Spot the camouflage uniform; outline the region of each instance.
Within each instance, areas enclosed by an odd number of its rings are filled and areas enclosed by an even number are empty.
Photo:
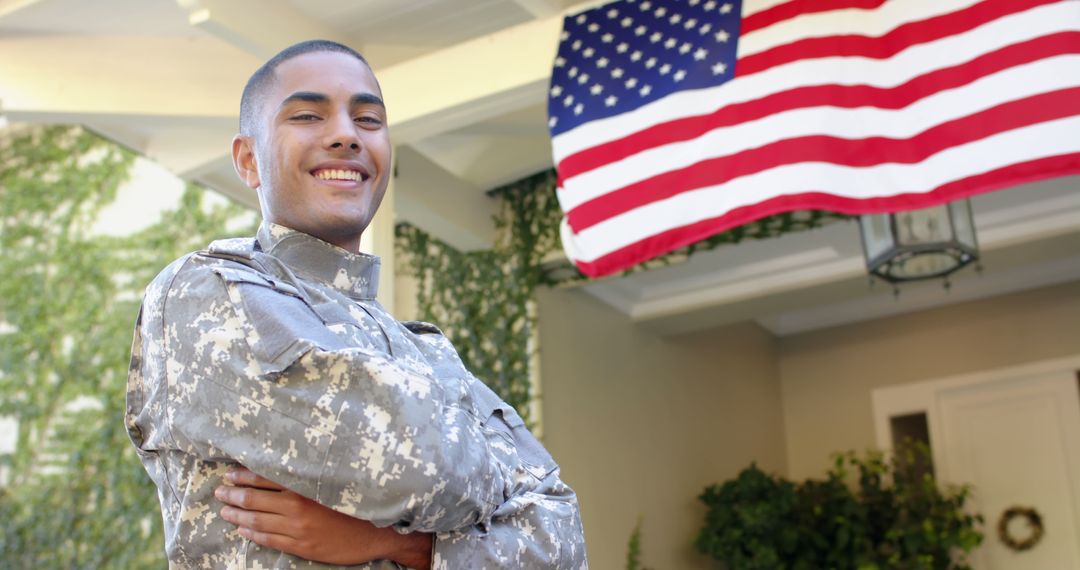
[[[557,464],[525,427],[518,415],[465,369],[450,342],[431,324],[395,321],[375,300],[379,258],[348,252],[303,233],[265,222],[255,238],[222,240],[172,263],[148,286],[135,333],[127,396],[126,426],[147,471],[157,485],[164,518],[167,555],[173,568],[308,568],[324,566],[248,542],[217,514],[223,506],[212,496],[224,473],[237,463],[337,511],[405,532],[435,532],[433,567],[440,569],[523,568],[586,569],[583,536],[575,493],[560,480]],[[390,562],[375,562],[362,568],[398,568]]]

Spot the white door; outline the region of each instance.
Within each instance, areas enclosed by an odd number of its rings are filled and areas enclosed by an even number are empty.
[[[980,570],[1080,570],[1080,395],[1076,373],[1068,369],[1058,372],[1015,376],[934,389],[936,404],[929,412],[931,446],[934,451],[937,477],[943,482],[970,482],[975,488],[973,507],[985,517],[985,540],[971,560]],[[1003,513],[1011,507],[1031,507],[1040,514],[1045,532],[1039,542],[1031,549],[1019,552],[1009,548],[998,538],[998,525]],[[1030,530],[1025,521],[1017,519],[1009,526],[1010,535],[1018,540],[1030,536]]]

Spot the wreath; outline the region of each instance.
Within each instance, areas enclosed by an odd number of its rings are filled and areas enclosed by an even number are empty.
[[[1027,507],[1012,507],[1005,510],[1000,517],[997,527],[999,539],[1009,548],[1015,551],[1024,551],[1033,548],[1042,538],[1044,531],[1041,515],[1033,508]],[[1032,532],[1025,538],[1019,539],[1011,535],[1009,529],[1011,521],[1017,518],[1025,519]]]

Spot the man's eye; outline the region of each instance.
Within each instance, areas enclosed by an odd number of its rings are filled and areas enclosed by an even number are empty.
[[[382,120],[377,117],[369,116],[359,116],[354,119],[355,122],[362,124],[366,126],[378,126],[382,124]]]
[[[317,120],[318,116],[311,114],[304,113],[306,114],[301,114],[292,116],[290,120],[307,121]]]

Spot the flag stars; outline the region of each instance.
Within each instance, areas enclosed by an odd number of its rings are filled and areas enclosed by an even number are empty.
[[[715,8],[717,3],[712,0],[710,0],[705,3],[703,7],[706,12],[711,11]]]
[[[561,86],[557,85],[553,85],[550,91],[552,97],[557,97],[561,96],[563,90]]]
[[[587,16],[584,14],[580,14],[576,19],[576,23],[580,25],[580,24],[584,24],[587,20]]]
[[[619,13],[617,9],[611,8],[607,13],[608,18],[611,19],[618,17]]]
[[[689,30],[697,26],[697,20],[692,18],[687,20],[684,23],[684,29]]]
[[[730,38],[730,34],[724,30],[719,30],[715,35],[716,41],[722,43],[726,43]]]
[[[582,45],[582,41],[580,40],[575,40],[571,45],[572,49],[576,51],[580,50],[580,49]]]
[[[571,67],[569,71],[568,72],[568,76],[572,78],[574,78],[578,73],[579,69],[575,66],[576,67]]]
[[[598,24],[594,22],[589,24],[587,28],[589,32],[593,33],[597,32],[600,28],[599,24]]]
[[[707,22],[706,21],[699,29],[699,34],[704,35],[710,32],[712,28],[712,24]]]
[[[574,100],[574,96],[571,94],[572,95],[567,95],[563,100],[564,107],[569,107],[573,104]]]
[[[596,62],[597,67],[602,69],[607,67],[608,63],[609,65],[609,60],[604,57],[600,57]]]
[[[606,33],[601,37],[601,41],[604,43],[611,43],[614,39],[614,35],[610,33]]]
[[[612,95],[609,95],[605,100],[605,106],[609,107],[613,107],[617,104],[618,100],[616,96]]]
[[[577,79],[580,85],[584,85],[589,79],[589,75],[584,73],[580,74]]]
[[[640,50],[636,50],[630,55],[630,59],[632,62],[636,62],[640,60],[643,55],[641,51]]]
[[[719,75],[725,73],[727,68],[726,64],[722,63],[723,62],[719,62],[711,66],[712,71],[714,75]]]
[[[584,105],[580,103],[578,103],[574,108],[574,114],[577,115],[581,115],[584,109]]]
[[[627,89],[632,89],[637,86],[638,81],[636,78],[630,77],[624,84]]]
[[[664,44],[665,48],[670,49],[674,48],[677,44],[678,43],[676,39],[674,38],[669,38]]]
[[[645,11],[651,9],[652,3],[648,1],[647,1],[640,3],[639,8],[640,10]]]
[[[633,19],[628,16],[623,18],[620,22],[621,26],[624,28],[629,28],[633,23]]]
[[[721,14],[726,14],[730,13],[733,9],[733,5],[730,3],[724,3],[720,8],[720,10],[719,10]]]
[[[635,28],[634,33],[638,36],[642,36],[646,34],[647,32],[647,27],[643,25],[639,25],[639,26]]]
[[[680,14],[676,13],[677,14],[673,14],[669,19],[669,22],[673,25],[675,25],[682,21],[682,17]]]
[[[700,3],[700,0],[689,0],[689,2],[688,2],[691,7],[696,6]]]
[[[646,68],[651,69],[657,64],[657,59],[654,57],[650,57],[644,64]]]
[[[692,46],[689,42],[685,42],[680,46],[679,51],[679,53],[684,55],[688,53],[689,53],[692,48]]]
[[[652,89],[650,85],[646,84],[639,91],[640,95],[643,97],[648,96],[651,92]]]
[[[659,73],[662,75],[667,75],[671,70],[671,65],[667,63],[664,64],[659,67]]]
[[[590,89],[590,93],[595,96],[601,94],[603,91],[603,87],[601,84],[597,83],[592,85]]]
[[[628,51],[629,46],[626,42],[622,42],[616,46],[616,51],[621,54],[626,52],[627,51]]]
[[[547,124],[548,124],[549,128],[554,128],[557,124],[559,119],[555,116],[550,116]]]
[[[673,81],[678,82],[684,79],[686,75],[686,71],[684,70],[677,70],[673,75]]]
[[[564,67],[566,63],[566,59],[560,56],[555,59],[555,64],[554,62],[555,67],[560,68]]]
[[[663,35],[659,32],[654,32],[649,38],[652,43],[656,43],[663,39]]]
[[[658,18],[663,18],[667,13],[667,12],[666,8],[662,7],[658,7],[654,12],[655,17]]]
[[[595,51],[593,48],[590,47],[585,49],[582,53],[584,58],[590,58],[594,55]]]
[[[564,30],[560,35],[560,41],[564,41],[568,40],[570,36],[569,32]]]
[[[694,52],[693,56],[696,61],[701,61],[706,58],[708,54],[708,50],[703,48],[699,48]]]
[[[623,69],[621,68],[615,67],[611,72],[611,77],[615,79],[617,79],[621,78],[624,74],[625,73]]]

